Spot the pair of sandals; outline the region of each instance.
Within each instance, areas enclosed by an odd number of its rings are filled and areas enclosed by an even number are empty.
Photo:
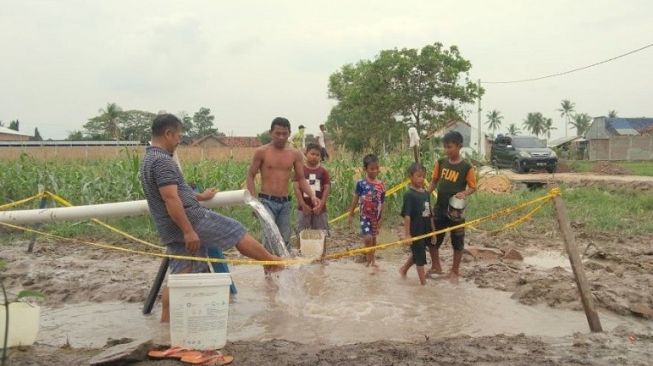
[[[222,352],[216,350],[208,351],[199,351],[181,347],[173,347],[165,349],[156,349],[148,352],[148,356],[153,359],[161,360],[166,359],[178,360],[182,362],[194,365],[210,366],[217,365],[227,365],[232,363],[234,359],[233,356],[224,355]]]

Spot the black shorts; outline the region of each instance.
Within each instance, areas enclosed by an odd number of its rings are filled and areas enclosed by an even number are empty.
[[[426,239],[415,240],[411,245],[412,258],[415,265],[418,266],[423,266],[427,264],[426,251],[426,245],[430,242],[430,238],[424,238]]]
[[[440,230],[459,225],[465,222],[464,220],[454,222],[447,216],[446,211],[436,210],[435,223],[435,231]],[[464,242],[465,232],[464,228],[461,228],[450,231],[450,236],[453,249],[457,251],[460,251],[464,249]],[[435,247],[439,249],[444,241],[446,232],[436,235]]]

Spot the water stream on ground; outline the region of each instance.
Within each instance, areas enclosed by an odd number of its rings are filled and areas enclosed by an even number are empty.
[[[510,298],[511,293],[488,289],[481,289],[468,282],[453,285],[445,280],[435,279],[429,280],[426,286],[420,286],[413,270],[405,280],[396,271],[406,256],[402,251],[385,252],[379,261],[380,269],[375,271],[348,260],[291,268],[272,278],[266,278],[259,267],[237,266],[231,271],[240,293],[233,298],[229,316],[229,340],[265,340],[277,338],[318,345],[331,345],[384,340],[417,341],[428,337],[433,338],[463,335],[475,336],[524,333],[528,335],[559,336],[589,331],[584,312],[555,309],[545,306],[525,306]],[[63,345],[68,340],[73,347],[102,347],[108,338],[129,338],[150,337],[163,344],[169,342],[168,328],[158,322],[158,309],[150,316],[141,315],[142,303],[86,303],[43,309],[39,342],[54,345]],[[653,326],[653,322],[620,316],[602,310],[600,314],[604,329],[608,330],[623,324],[635,330]]]

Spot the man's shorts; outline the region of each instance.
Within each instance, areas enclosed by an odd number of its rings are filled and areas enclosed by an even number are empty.
[[[244,226],[239,222],[231,218],[223,216],[212,211],[208,211],[204,217],[197,223],[193,224],[193,227],[200,239],[200,250],[194,254],[187,251],[184,243],[172,243],[167,245],[167,253],[172,255],[187,256],[193,256],[206,258],[208,247],[215,247],[224,251],[233,247],[240,242],[246,233]],[[208,262],[191,260],[171,259],[169,263],[169,269],[172,274],[183,273],[201,273],[208,272]]]
[[[268,211],[274,220],[282,237],[288,251],[290,251],[291,220],[292,202],[289,197],[277,197],[269,196],[265,197],[260,193],[258,199]],[[265,237],[263,239],[263,245],[271,254],[281,255],[284,253],[277,253],[274,248],[275,248],[269,238]]]

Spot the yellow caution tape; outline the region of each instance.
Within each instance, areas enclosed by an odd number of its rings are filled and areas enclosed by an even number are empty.
[[[327,255],[323,258],[327,260],[348,257],[388,249],[395,246],[408,244],[414,241],[419,240],[458,229],[473,226],[486,221],[493,220],[537,203],[541,203],[539,207],[516,220],[514,225],[526,221],[538,209],[547,201],[552,199],[556,196],[560,195],[560,189],[554,188],[547,194],[543,196],[520,204],[515,206],[498,211],[486,216],[458,225],[426,234],[388,243],[380,244],[370,247],[365,247]],[[134,254],[182,260],[189,260],[216,263],[226,263],[236,265],[253,265],[276,266],[285,266],[299,264],[305,264],[320,260],[320,258],[311,259],[307,258],[301,258],[285,259],[277,261],[265,261],[245,259],[225,259],[187,256],[173,255],[140,251],[111,245],[107,244],[95,243],[72,238],[68,238],[16,225],[0,222],[2,226],[33,233],[65,241],[81,243],[100,248],[110,250],[114,250]]]
[[[1,205],[0,206],[0,210],[3,210],[15,207],[33,200],[41,198],[44,196],[44,193],[40,193],[33,196],[13,202],[7,204]]]

